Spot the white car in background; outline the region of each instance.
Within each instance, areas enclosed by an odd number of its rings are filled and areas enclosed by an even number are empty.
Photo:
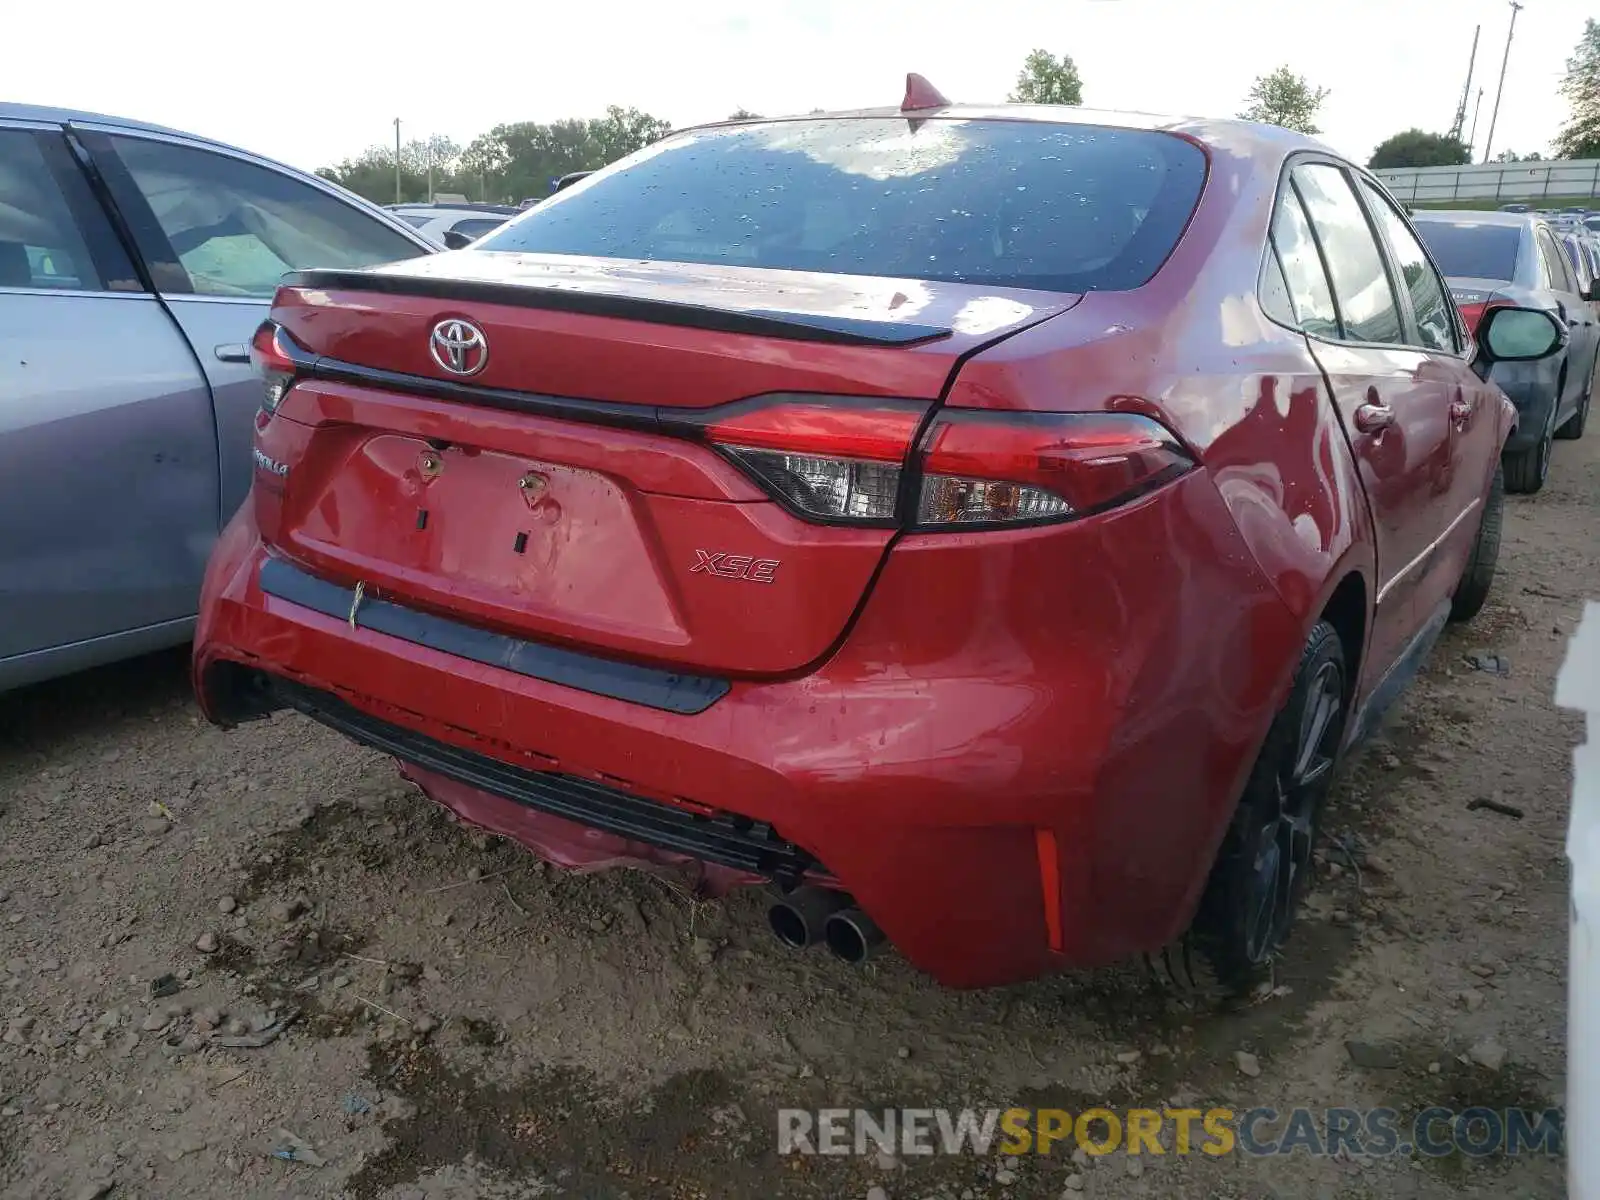
[[[386,206],[391,214],[415,228],[426,238],[442,247],[458,249],[497,228],[522,210],[514,205],[462,203],[422,203],[390,205]],[[447,241],[446,234],[460,235]]]

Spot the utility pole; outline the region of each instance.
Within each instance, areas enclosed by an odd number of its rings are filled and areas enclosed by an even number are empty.
[[[1481,24],[1475,30],[1469,62],[1469,69],[1460,102],[1449,134],[1450,138],[1459,141],[1464,130],[1467,105],[1471,90],[1475,61],[1481,30]]]
[[[432,204],[434,199],[433,142],[433,138],[429,137],[426,142],[427,160],[427,176],[428,202]]]
[[[1475,144],[1478,121],[1481,108],[1481,103],[1484,93],[1484,89],[1480,87],[1477,92],[1477,96],[1474,105],[1471,133],[1468,141],[1469,148]]]
[[[1490,156],[1504,84],[1506,71],[1515,28],[1517,14],[1524,6],[1516,0],[1509,0],[1512,13],[1497,91],[1496,99],[1491,113],[1491,122],[1486,139],[1484,157],[1484,163],[1490,162]]]
[[[397,204],[403,203],[401,176],[401,120],[397,116],[394,120],[395,132],[395,200]]]

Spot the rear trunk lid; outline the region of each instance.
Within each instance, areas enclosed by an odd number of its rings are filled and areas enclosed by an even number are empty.
[[[757,677],[798,671],[829,653],[865,595],[894,531],[888,523],[825,523],[802,516],[711,444],[704,427],[738,426],[720,441],[760,445],[766,425],[827,426],[835,410],[879,416],[907,439],[967,354],[1073,306],[1079,296],[992,287],[781,271],[465,251],[360,273],[312,272],[288,278],[271,315],[303,350],[300,374],[272,420],[259,423],[259,452],[283,469],[266,534],[279,551],[317,574],[387,600],[533,641],[701,673]],[[472,342],[458,362],[434,335],[443,326],[447,340]]]

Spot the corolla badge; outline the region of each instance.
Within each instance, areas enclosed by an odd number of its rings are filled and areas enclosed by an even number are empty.
[[[255,464],[259,469],[277,477],[286,477],[289,472],[289,467],[265,454],[260,448],[256,446],[253,450],[253,456]]]
[[[431,331],[429,348],[433,360],[443,369],[455,375],[466,377],[478,374],[487,364],[489,357],[488,341],[482,329],[472,322],[461,318],[447,318],[436,323]]]

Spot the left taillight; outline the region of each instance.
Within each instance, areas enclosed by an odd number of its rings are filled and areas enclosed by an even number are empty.
[[[284,396],[295,383],[300,364],[308,353],[283,327],[268,319],[259,326],[252,338],[250,346],[250,357],[253,365],[262,378],[264,387],[261,408],[268,417],[276,412]]]

